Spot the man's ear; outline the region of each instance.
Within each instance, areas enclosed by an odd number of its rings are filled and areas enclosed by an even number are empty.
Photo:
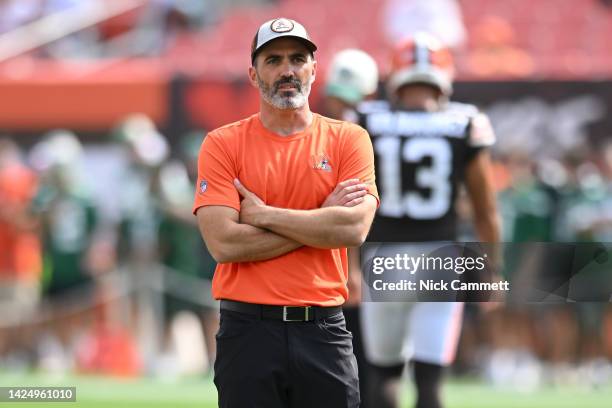
[[[248,70],[249,81],[253,87],[258,88],[257,75],[257,74],[256,70],[254,66],[250,66]]]
[[[316,77],[317,65],[317,61],[313,59],[312,77],[311,82],[312,83],[314,83]]]

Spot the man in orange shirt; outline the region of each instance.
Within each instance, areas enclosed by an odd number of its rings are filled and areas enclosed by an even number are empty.
[[[19,149],[10,139],[0,139],[0,307],[0,322],[17,324],[30,317],[34,313],[39,296],[39,283],[42,266],[40,243],[38,235],[38,220],[30,211],[31,202],[36,192],[37,184],[37,179],[34,173],[21,163]]]
[[[253,39],[249,79],[260,92],[260,113],[210,132],[202,144],[199,158],[198,181],[194,210],[209,251],[219,263],[213,281],[213,295],[221,301],[221,321],[217,339],[217,359],[215,363],[215,383],[219,392],[219,407],[314,408],[358,407],[359,395],[356,362],[352,352],[351,335],[346,329],[341,306],[348,297],[346,247],[359,246],[367,236],[378,202],[378,195],[374,181],[374,159],[369,134],[356,125],[323,117],[310,111],[307,99],[316,73],[315,46],[302,25],[290,19],[280,18],[262,24]]]

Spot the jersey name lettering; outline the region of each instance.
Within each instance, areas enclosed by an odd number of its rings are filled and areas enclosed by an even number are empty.
[[[367,122],[366,126],[370,133],[377,134],[415,136],[438,136],[442,135],[453,138],[464,138],[466,135],[466,129],[469,123],[469,118],[464,115],[450,115],[447,113],[436,113],[391,111],[393,112],[379,112],[373,113],[367,116]]]

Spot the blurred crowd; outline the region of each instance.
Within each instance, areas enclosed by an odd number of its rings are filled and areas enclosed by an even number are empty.
[[[36,49],[37,56],[61,59],[66,58],[96,58],[127,57],[141,55],[159,55],[173,40],[174,36],[181,33],[199,30],[217,20],[223,3],[217,0],[186,1],[182,0],[140,0],[129,2],[97,0],[1,0],[0,5],[0,36],[17,28],[32,30],[29,35],[34,35],[38,32],[47,32],[51,36],[58,34],[59,39],[55,41],[42,40],[43,47]],[[63,27],[56,27],[58,21],[71,21]],[[47,25],[53,25],[52,34]]]
[[[141,358],[140,351],[156,356],[171,349],[184,334],[173,334],[171,330],[199,331],[201,347],[191,354],[191,364],[198,360],[202,371],[214,357],[213,335],[216,330],[215,304],[201,287],[209,287],[215,264],[204,246],[191,210],[197,157],[203,133],[185,135],[174,153],[149,118],[134,114],[117,126],[113,136],[115,141],[104,148],[103,167],[94,170],[87,162],[96,160],[73,132],[58,129],[48,133],[26,153],[9,138],[0,139],[0,333],[0,357],[3,367],[39,365],[54,370],[72,369],[130,375],[154,371],[160,362]],[[175,287],[198,288],[197,298]],[[106,181],[111,187],[109,191],[99,191]],[[203,355],[208,348],[212,355]]]
[[[544,384],[569,384],[597,387],[612,382],[612,306],[596,294],[600,288],[605,293],[610,293],[612,280],[607,255],[601,260],[588,259],[589,263],[602,262],[595,275],[590,275],[587,301],[567,302],[555,295],[571,297],[571,280],[560,281],[558,276],[570,269],[577,274],[589,270],[589,264],[580,266],[579,249],[598,246],[609,255],[612,228],[612,146],[609,142],[601,145],[585,145],[564,152],[558,157],[542,157],[527,149],[494,150],[498,204],[502,220],[502,242],[514,244],[506,247],[501,274],[526,291],[547,287],[552,292],[538,294],[541,302],[506,301],[504,307],[483,314],[478,306],[468,304],[455,369],[461,373],[481,374],[494,385],[530,391]],[[472,235],[466,226],[463,238],[469,241]],[[466,220],[471,215],[464,213]]]
[[[610,13],[609,0],[580,0],[575,7],[557,7],[554,0],[549,0],[511,7],[502,1],[474,0],[388,0],[363,1],[358,7],[347,7],[349,2],[338,3],[338,17],[321,18],[316,11],[326,7],[325,0],[287,0],[282,2],[272,0],[0,0],[0,46],[3,35],[13,58],[23,54],[54,59],[89,59],[168,55],[187,64],[197,64],[203,69],[216,63],[202,54],[196,58],[185,58],[185,54],[204,52],[219,42],[226,42],[226,52],[217,58],[232,66],[237,51],[249,45],[238,38],[224,38],[208,35],[214,32],[231,33],[252,22],[249,13],[256,19],[260,9],[282,14],[293,8],[307,24],[319,20],[319,35],[327,50],[349,45],[359,47],[372,54],[379,63],[383,62],[382,48],[394,43],[398,38],[423,30],[430,32],[458,51],[460,74],[476,78],[538,78],[554,75],[601,75],[609,72],[609,55],[605,39],[609,35]],[[350,39],[358,34],[350,22],[365,17],[374,25],[367,38]],[[336,37],[326,35],[331,25],[345,32]],[[229,66],[231,73],[243,72]],[[4,36],[19,28],[14,36]]]
[[[164,55],[182,35],[195,34],[194,42],[202,41],[196,37],[205,29],[220,23],[225,11],[237,6],[251,7],[268,3],[281,3],[269,0],[234,0],[230,1],[210,0],[134,0],[130,2],[98,0],[0,0],[0,37],[18,28],[22,29],[21,35],[10,38],[13,43],[25,42],[22,49],[19,44],[13,44],[18,51],[13,56],[25,53],[38,57],[57,59],[89,59]],[[456,49],[466,51],[463,69],[482,77],[500,75],[515,77],[526,77],[534,72],[533,60],[529,53],[517,44],[517,35],[509,22],[500,16],[485,17],[477,23],[469,43],[460,5],[457,0],[387,0],[375,4],[383,10],[380,25],[383,36],[390,45],[398,38],[423,30],[431,32]],[[57,25],[61,21],[70,21],[70,24]]]

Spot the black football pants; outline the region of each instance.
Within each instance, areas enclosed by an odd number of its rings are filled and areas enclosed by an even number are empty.
[[[360,402],[357,366],[352,347],[352,334],[346,330],[344,315],[341,313],[309,322],[284,322],[280,320],[269,320],[233,311],[221,310],[220,328],[217,337],[217,356],[214,367],[214,381],[218,391],[220,408],[357,408]]]

